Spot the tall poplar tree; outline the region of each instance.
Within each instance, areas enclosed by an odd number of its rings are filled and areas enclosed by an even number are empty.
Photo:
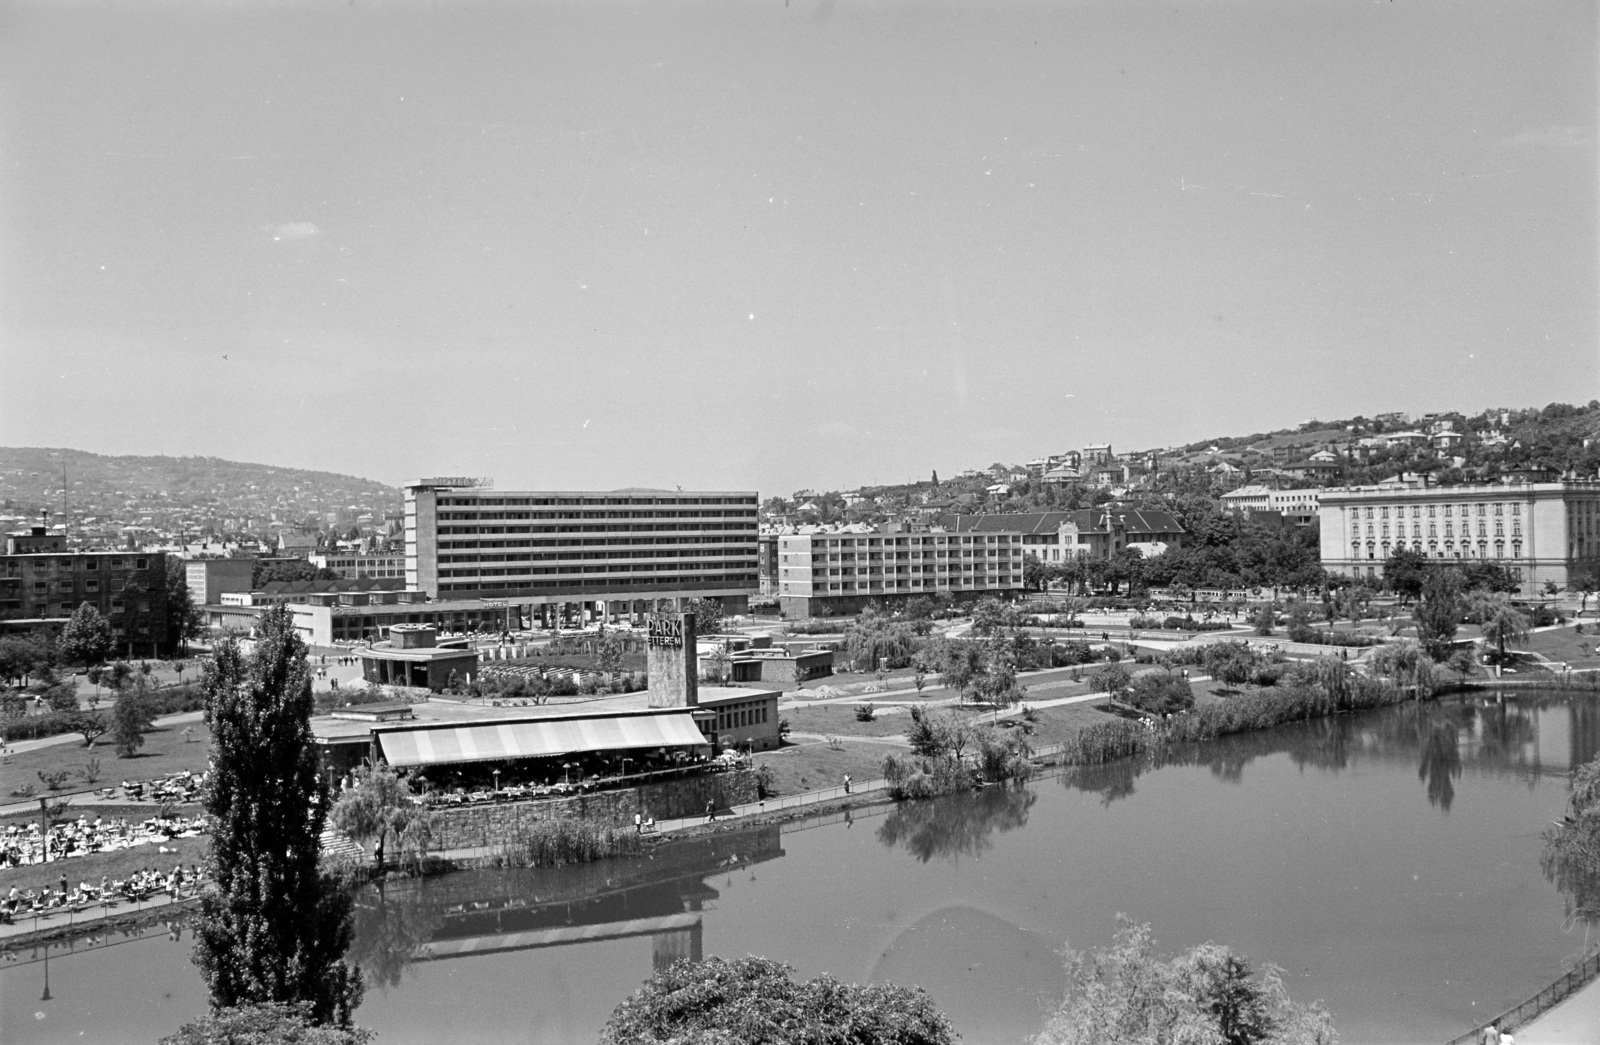
[[[343,961],[352,934],[352,899],[319,868],[319,843],[329,805],[328,787],[320,776],[311,732],[312,676],[288,609],[279,606],[263,614],[256,650],[247,657],[232,639],[220,644],[203,680],[213,743],[206,808],[214,824],[208,865],[219,890],[204,897],[193,959],[207,982],[215,1008],[270,1003],[307,1003],[315,1023],[347,1026],[363,991],[360,973]]]

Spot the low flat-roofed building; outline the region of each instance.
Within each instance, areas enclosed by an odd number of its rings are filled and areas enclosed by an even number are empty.
[[[361,661],[364,679],[372,685],[393,685],[428,689],[437,693],[478,673],[478,653],[470,648],[437,646],[437,628],[428,624],[397,624],[389,626],[390,639],[359,650],[357,654]]]
[[[695,720],[702,733],[720,749],[755,750],[769,750],[777,748],[781,742],[777,692],[757,689],[718,687],[701,687],[699,691],[698,705],[692,709]]]
[[[403,552],[371,553],[343,552],[328,552],[310,555],[308,559],[315,566],[333,571],[343,580],[378,579],[398,579],[402,581],[406,578],[406,560]]]
[[[411,705],[413,718],[403,722],[376,721],[343,714],[360,710],[361,705],[312,718],[312,729],[324,766],[339,775],[364,763],[385,761],[392,765],[426,772],[430,768],[494,763],[517,764],[531,776],[561,776],[561,760],[581,756],[670,758],[675,751],[688,755],[709,753],[712,741],[697,721],[694,707],[648,708],[643,692],[607,699],[537,707],[484,706],[437,699]],[[715,710],[699,716],[714,723]]]

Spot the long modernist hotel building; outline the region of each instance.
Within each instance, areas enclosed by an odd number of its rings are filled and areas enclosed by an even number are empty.
[[[598,614],[637,616],[660,609],[679,609],[690,598],[716,599],[732,612],[743,612],[758,588],[756,491],[668,491],[633,489],[608,492],[544,491],[494,491],[486,480],[437,478],[415,480],[405,485],[406,585],[440,601],[494,600],[541,624]]]
[[[1510,569],[1520,582],[1520,594],[1536,594],[1548,580],[1565,590],[1584,578],[1600,578],[1600,480],[1574,480],[1447,486],[1431,486],[1420,480],[1397,480],[1373,486],[1322,490],[1319,507],[1322,564],[1329,572],[1374,579],[1382,577],[1383,563],[1395,550],[1408,549],[1437,560],[1491,560]]]

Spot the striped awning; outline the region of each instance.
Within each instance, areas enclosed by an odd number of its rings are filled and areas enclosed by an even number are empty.
[[[385,730],[377,734],[385,757],[392,766],[402,767],[543,757],[590,751],[699,746],[709,743],[687,711],[662,714],[486,723],[467,726]]]

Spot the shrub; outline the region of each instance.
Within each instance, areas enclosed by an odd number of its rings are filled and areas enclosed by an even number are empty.
[[[42,738],[77,732],[77,713],[48,712],[37,716],[0,719],[0,735],[7,741]]]
[[[1128,703],[1144,711],[1154,714],[1171,714],[1187,710],[1194,705],[1194,696],[1189,681],[1181,675],[1166,671],[1153,671],[1144,673],[1135,678],[1126,699]]]
[[[1128,669],[1114,662],[1097,670],[1090,678],[1091,689],[1106,693],[1114,699],[1121,699],[1127,692],[1132,682],[1132,677]]]
[[[874,707],[870,704],[859,704],[855,706],[855,720],[862,722],[870,722],[874,720]]]
[[[891,797],[898,800],[930,798],[970,790],[973,784],[971,771],[958,758],[948,755],[919,759],[891,755],[886,757],[882,767]]]
[[[789,967],[757,956],[730,961],[714,957],[700,963],[682,959],[659,971],[615,1010],[601,1033],[601,1045],[634,1045],[669,1041],[702,1045],[796,1045],[823,1041],[867,1045],[954,1045],[956,1034],[923,990],[890,984],[846,985],[826,975],[797,984]]]
[[[1151,749],[1153,733],[1143,723],[1124,719],[1113,720],[1084,727],[1063,751],[1063,761],[1076,765],[1095,765],[1144,753]]]

